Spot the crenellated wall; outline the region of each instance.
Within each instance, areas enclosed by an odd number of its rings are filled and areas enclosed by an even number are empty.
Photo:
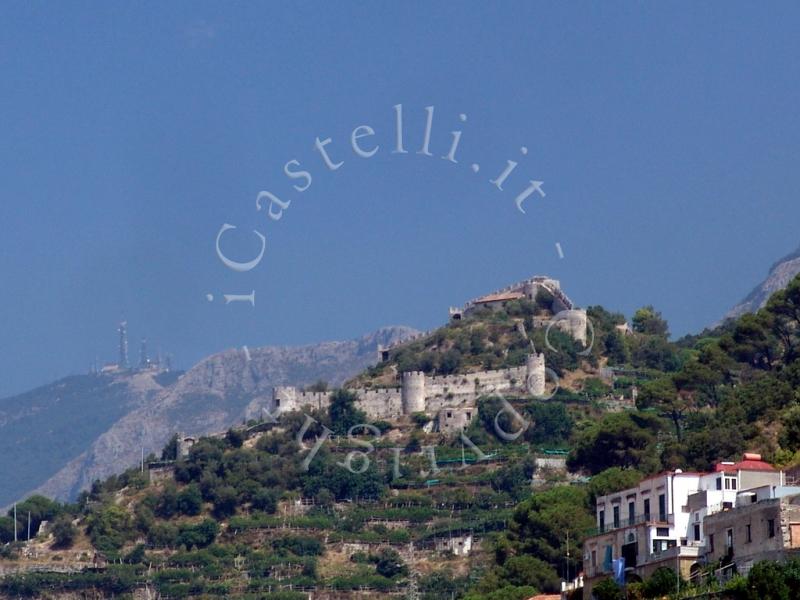
[[[463,374],[429,377],[419,371],[401,373],[401,388],[363,388],[350,390],[357,395],[356,405],[372,419],[392,419],[416,413],[425,413],[432,417],[449,408],[464,411],[474,408],[479,397],[494,393],[518,393],[542,396],[545,391],[545,360],[543,354],[533,354],[528,357],[525,366]],[[307,392],[291,386],[275,386],[269,409],[272,414],[305,409],[319,409],[327,407],[330,402],[330,392]],[[452,424],[445,427],[452,430]]]

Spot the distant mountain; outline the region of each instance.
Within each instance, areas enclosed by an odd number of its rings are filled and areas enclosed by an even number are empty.
[[[764,306],[772,294],[786,287],[791,280],[800,272],[800,247],[793,252],[784,257],[772,265],[765,280],[758,285],[738,304],[731,309],[723,318],[723,322],[729,319],[735,319],[746,313],[755,312]]]
[[[6,505],[59,471],[65,463],[84,452],[101,434],[126,414],[153,400],[164,388],[152,374],[111,374],[72,376],[19,395],[0,400],[0,506]]]
[[[417,335],[417,330],[395,325],[350,341],[328,342],[297,347],[266,347],[249,349],[249,361],[243,349],[225,351],[208,357],[181,375],[143,371],[69,377],[27,393],[0,400],[0,506],[4,506],[33,491],[61,499],[73,498],[95,480],[123,470],[139,461],[142,451],[158,453],[174,432],[205,434],[224,430],[248,417],[256,417],[275,385],[306,385],[321,379],[337,386],[376,362],[378,345],[386,345]]]

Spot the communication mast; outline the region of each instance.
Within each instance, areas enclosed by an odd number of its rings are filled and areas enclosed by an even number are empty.
[[[119,356],[118,367],[121,369],[125,369],[129,368],[128,355],[127,326],[127,321],[121,321],[118,329],[119,337]]]
[[[140,353],[140,357],[139,368],[144,369],[148,367],[150,363],[147,353],[147,338],[141,338]]]

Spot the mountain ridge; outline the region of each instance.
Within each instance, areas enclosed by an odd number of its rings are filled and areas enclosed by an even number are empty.
[[[0,475],[5,483],[0,494],[0,505],[6,505],[21,497],[37,493],[60,499],[72,499],[95,480],[103,478],[139,462],[143,448],[146,455],[160,450],[175,431],[198,435],[220,431],[259,413],[262,401],[268,397],[274,385],[307,385],[321,379],[336,386],[377,361],[377,346],[391,344],[416,335],[419,331],[405,326],[387,326],[350,340],[323,342],[298,346],[271,346],[225,350],[206,357],[167,385],[160,385],[157,374],[151,371],[73,376],[0,400]],[[69,389],[69,407],[57,393],[65,384]],[[75,430],[79,425],[87,427],[76,438]],[[20,469],[16,463],[26,460]]]
[[[772,294],[786,287],[791,280],[800,272],[800,245],[798,248],[773,263],[770,267],[766,278],[753,288],[744,299],[730,309],[714,327],[718,326],[729,320],[738,318],[744,314],[755,312],[759,309],[764,307]]]

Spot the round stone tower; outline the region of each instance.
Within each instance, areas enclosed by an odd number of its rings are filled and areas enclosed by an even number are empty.
[[[545,358],[543,353],[533,353],[527,357],[526,364],[526,391],[533,396],[543,396],[545,393],[545,384],[546,380],[545,367]]]
[[[585,345],[587,342],[587,314],[585,310],[581,309],[571,309],[573,310],[564,311],[566,317],[565,322],[567,328],[566,332],[576,340]]]
[[[426,408],[425,395],[425,372],[417,371],[402,373],[402,379],[401,398],[403,414],[408,415],[418,412],[425,412]]]

